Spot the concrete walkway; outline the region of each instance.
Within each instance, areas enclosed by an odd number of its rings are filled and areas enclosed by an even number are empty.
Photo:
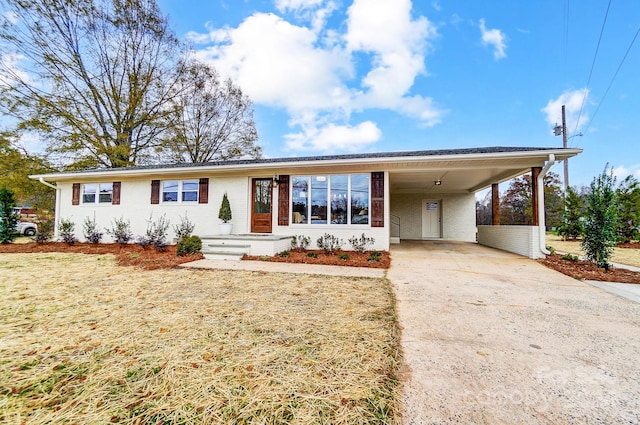
[[[182,264],[181,267],[189,268],[204,269],[241,270],[304,274],[311,274],[354,277],[371,277],[380,278],[384,276],[386,270],[382,269],[359,267],[335,266],[308,264],[297,264],[261,261],[209,260],[205,259]]]
[[[392,248],[392,264],[387,274],[396,292],[404,358],[403,388],[404,424],[409,425],[460,423],[478,424],[499,424],[640,423],[640,369],[636,356],[640,349],[640,304],[620,298],[561,274],[523,257],[470,243],[432,241],[401,244]]]

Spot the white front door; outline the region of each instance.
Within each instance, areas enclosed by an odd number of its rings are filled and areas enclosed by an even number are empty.
[[[432,200],[422,200],[422,239],[433,238],[441,238],[441,202]]]

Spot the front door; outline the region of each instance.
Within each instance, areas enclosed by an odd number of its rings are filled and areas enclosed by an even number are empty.
[[[272,179],[262,179],[256,178],[252,180],[252,198],[253,202],[251,222],[251,233],[271,233],[272,229]]]
[[[441,238],[441,201],[426,200],[422,200],[422,239],[437,238]]]

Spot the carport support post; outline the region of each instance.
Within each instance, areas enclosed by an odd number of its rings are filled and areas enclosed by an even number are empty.
[[[499,185],[497,182],[492,185],[492,226],[496,226],[500,225],[500,214]]]
[[[531,175],[532,205],[532,226],[539,226],[539,213],[538,190],[538,177],[542,169],[541,167],[532,167],[531,171],[532,177]]]

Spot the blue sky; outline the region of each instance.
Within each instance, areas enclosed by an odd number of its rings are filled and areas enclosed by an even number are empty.
[[[562,137],[554,137],[551,127],[560,120],[561,103],[567,105],[569,135],[585,133],[569,139],[569,146],[583,148],[584,153],[570,162],[570,184],[585,185],[609,163],[621,177],[631,173],[640,178],[640,156],[638,146],[640,131],[640,39],[633,45],[608,92],[613,77],[640,26],[640,2],[633,0],[611,1],[597,57],[596,49],[607,10],[608,1],[582,0],[491,1],[327,0],[189,0],[157,0],[180,38],[189,42],[197,56],[214,64],[222,75],[232,77],[254,101],[256,125],[266,157],[507,145],[514,146],[562,146]],[[560,164],[552,169],[562,175]]]

